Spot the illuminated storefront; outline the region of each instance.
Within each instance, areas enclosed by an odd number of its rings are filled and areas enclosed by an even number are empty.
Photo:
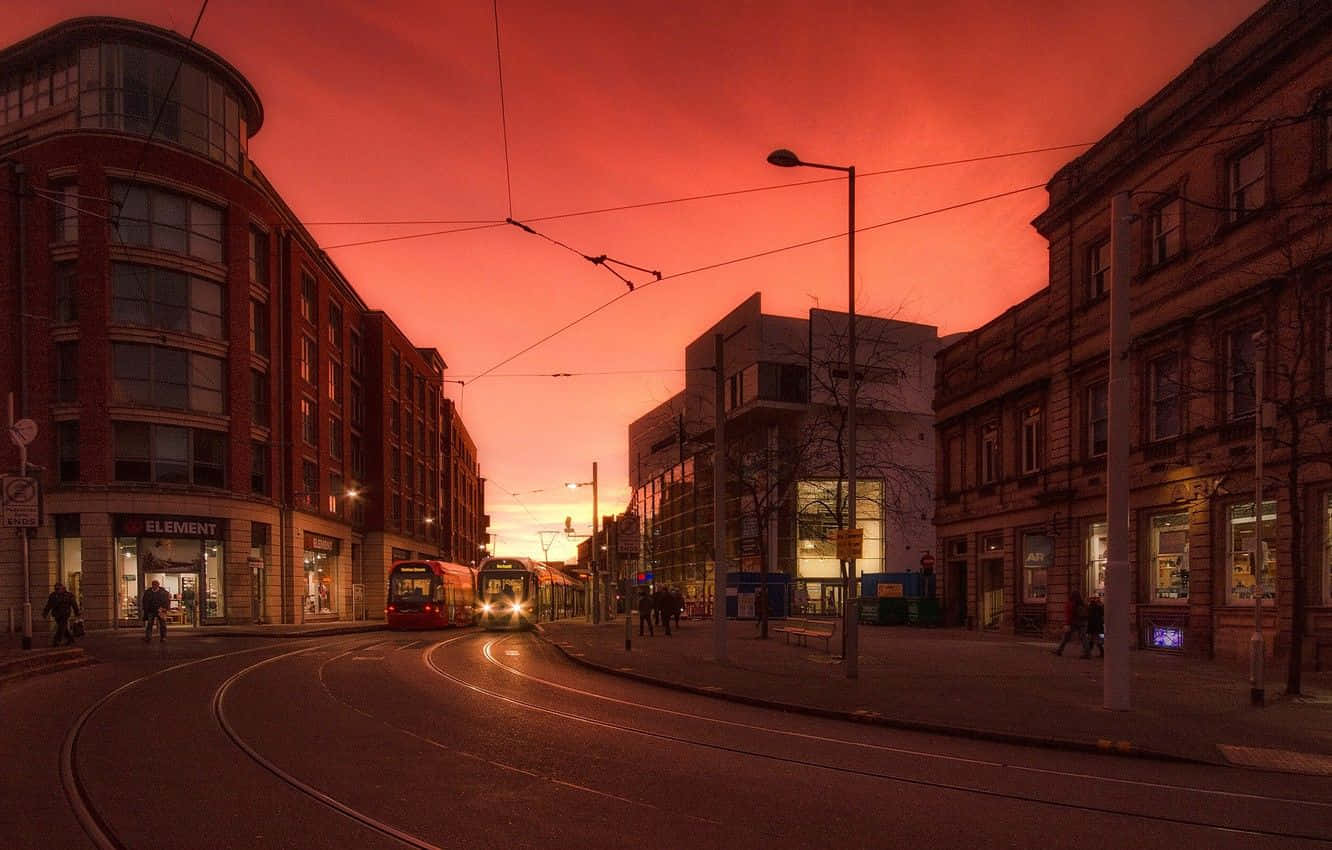
[[[141,617],[139,603],[146,588],[156,579],[172,596],[167,616],[169,622],[178,625],[195,625],[226,622],[223,580],[225,521],[213,518],[160,515],[115,515],[113,519],[115,542],[114,550],[118,577],[116,584],[118,619],[127,624],[137,624]]]
[[[305,531],[303,558],[303,609],[306,616],[335,616],[339,613],[340,539]]]

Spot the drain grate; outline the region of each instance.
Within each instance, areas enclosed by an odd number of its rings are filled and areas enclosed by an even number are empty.
[[[1259,748],[1220,744],[1218,747],[1223,755],[1230,763],[1247,767],[1311,775],[1332,776],[1332,755],[1325,755],[1273,749]]]

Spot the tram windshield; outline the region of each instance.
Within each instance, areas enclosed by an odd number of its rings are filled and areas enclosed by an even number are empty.
[[[526,582],[525,577],[519,576],[486,576],[482,583],[482,594],[486,599],[501,598],[508,598],[519,600],[526,598],[525,586]]]
[[[389,588],[389,599],[397,603],[418,601],[423,602],[431,600],[437,579],[426,567],[400,567],[390,575]]]

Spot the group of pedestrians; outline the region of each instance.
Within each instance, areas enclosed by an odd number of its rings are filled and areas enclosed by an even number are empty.
[[[678,589],[662,587],[650,594],[645,587],[638,601],[640,636],[644,635],[645,627],[649,637],[654,635],[654,623],[663,626],[665,635],[670,636],[672,619],[678,629],[681,614],[684,608],[684,596]]]
[[[43,618],[54,619],[57,628],[51,645],[58,646],[64,641],[69,645],[74,645],[76,636],[82,636],[81,611],[74,594],[67,590],[62,583],[56,583],[42,612]],[[164,641],[166,637],[166,626],[165,613],[171,605],[171,595],[157,580],[153,580],[150,587],[144,592],[141,602],[141,609],[145,627],[144,642],[150,641],[154,625],[158,627],[159,639]]]
[[[1096,649],[1099,657],[1104,657],[1104,607],[1100,597],[1093,597],[1089,600],[1084,600],[1079,590],[1073,590],[1070,594],[1065,606],[1065,624],[1061,640],[1058,646],[1053,652],[1057,655],[1062,655],[1065,646],[1076,636],[1082,649],[1081,658],[1090,658],[1092,649]]]

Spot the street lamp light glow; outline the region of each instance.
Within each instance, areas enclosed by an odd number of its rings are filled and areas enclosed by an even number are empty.
[[[349,498],[356,498],[360,495],[360,491],[355,488],[351,488],[346,491],[345,495]]]

